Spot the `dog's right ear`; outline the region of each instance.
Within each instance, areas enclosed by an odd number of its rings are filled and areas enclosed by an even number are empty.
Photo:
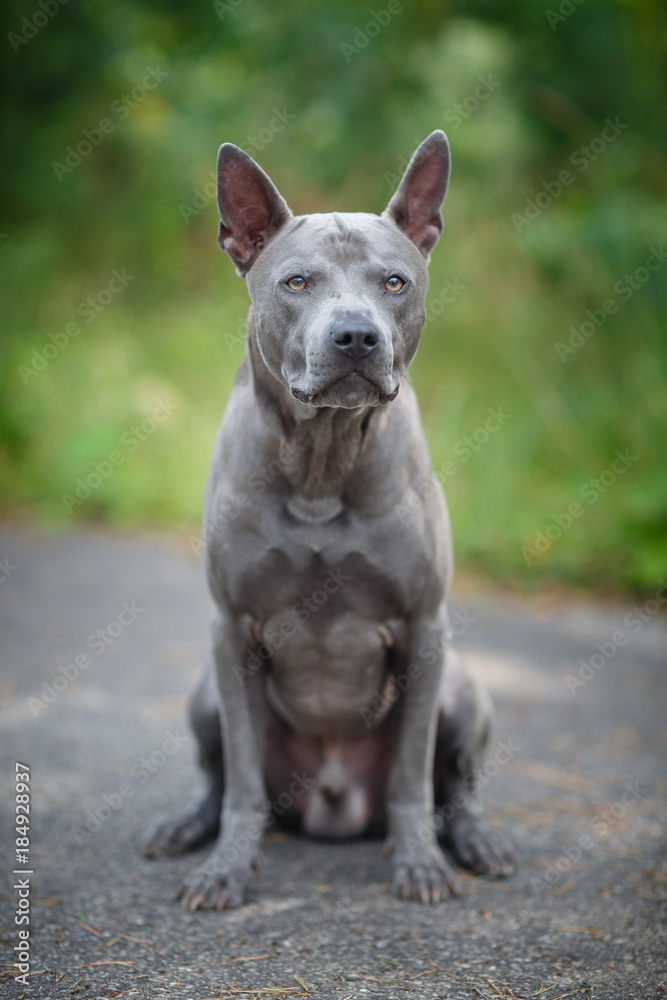
[[[231,256],[239,275],[245,275],[265,245],[292,214],[289,208],[269,178],[248,154],[232,143],[225,143],[219,147],[217,163],[217,198],[220,221],[218,237],[219,246]]]

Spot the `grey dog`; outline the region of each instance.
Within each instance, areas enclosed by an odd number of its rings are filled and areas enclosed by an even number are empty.
[[[294,216],[269,178],[246,153],[229,142],[220,146],[217,170],[220,245],[246,279],[251,299],[246,350],[215,446],[204,508],[205,566],[215,606],[210,666],[192,701],[191,718],[209,788],[199,805],[179,820],[159,824],[146,839],[147,856],[177,855],[217,839],[210,858],[187,876],[179,894],[187,908],[224,908],[242,904],[269,813],[312,836],[334,838],[386,834],[398,896],[434,903],[456,890],[456,877],[439,844],[461,865],[481,874],[506,875],[514,868],[511,847],[485,826],[471,775],[489,736],[490,702],[450,647],[446,603],[452,564],[449,520],[444,497],[433,476],[417,403],[406,372],[416,353],[424,321],[429,256],[443,229],[441,208],[449,183],[450,151],[445,133],[435,130],[418,148],[384,214],[338,213]],[[426,479],[436,484],[432,490],[419,492]]]

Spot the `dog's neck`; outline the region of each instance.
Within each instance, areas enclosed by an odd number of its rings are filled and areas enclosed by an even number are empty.
[[[255,390],[269,433],[276,437],[282,476],[291,489],[287,507],[297,519],[317,522],[330,520],[339,514],[345,505],[345,494],[358,461],[369,424],[378,408],[370,406],[348,409],[336,407],[317,407],[297,401],[285,385],[276,379],[267,367],[260,353],[251,319],[248,328],[248,354]]]

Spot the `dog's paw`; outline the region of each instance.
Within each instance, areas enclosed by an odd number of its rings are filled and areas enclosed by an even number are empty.
[[[206,862],[189,873],[184,880],[177,895],[185,909],[191,911],[202,909],[224,910],[240,906],[245,901],[247,888],[250,876],[250,868],[244,866],[232,867],[223,861],[214,853]],[[256,858],[252,864],[257,870],[258,862]]]
[[[478,820],[469,813],[464,813],[451,821],[443,837],[444,844],[458,864],[474,873],[499,878],[508,877],[516,871],[517,861],[511,844],[498,833]]]
[[[216,837],[217,828],[212,829],[202,823],[198,816],[192,815],[177,821],[165,821],[157,824],[149,830],[143,841],[142,850],[145,857],[151,859],[163,856],[176,856],[197,849]]]
[[[394,859],[394,892],[400,898],[406,900],[417,900],[423,903],[437,903],[451,895],[458,895],[460,888],[455,874],[438,847],[434,846],[421,851],[413,857],[399,856]]]
[[[196,809],[177,820],[167,820],[158,823],[149,830],[142,843],[142,850],[145,857],[152,859],[163,856],[177,856],[197,849],[214,840],[218,834],[220,823],[220,797],[214,798],[209,796],[203,800]]]

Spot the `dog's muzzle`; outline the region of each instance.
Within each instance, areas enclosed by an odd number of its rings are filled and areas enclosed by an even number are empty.
[[[336,406],[347,408],[368,405],[384,405],[396,398],[400,383],[392,368],[392,353],[388,347],[387,336],[365,314],[352,312],[343,312],[334,316],[319,342],[316,352],[309,359],[309,366],[314,377],[290,381],[290,391],[295,398],[302,402],[317,406]]]

